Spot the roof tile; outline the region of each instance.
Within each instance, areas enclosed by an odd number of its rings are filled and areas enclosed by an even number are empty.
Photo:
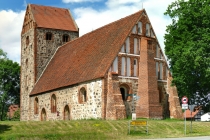
[[[116,56],[120,50],[122,45],[134,26],[138,21],[143,11],[143,10],[131,15],[109,24],[87,34],[64,45],[59,48],[36,84],[30,95],[32,95],[56,89],[91,80],[98,78],[104,77],[106,73],[110,67]]]
[[[79,31],[78,30],[77,26],[72,17],[69,10],[67,9],[52,7],[48,6],[44,6],[32,4],[30,4],[30,7],[34,18],[37,24],[37,27],[47,28],[63,30],[75,31]]]

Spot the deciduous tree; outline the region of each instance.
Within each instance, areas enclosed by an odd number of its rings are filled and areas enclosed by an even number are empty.
[[[170,66],[173,76],[173,83],[176,84],[180,97],[186,95],[194,102],[203,105],[209,102],[207,96],[210,91],[210,5],[210,0],[178,0],[169,5],[165,13],[167,15],[172,19],[172,23],[167,26],[165,37],[165,52],[169,60]]]
[[[0,48],[0,118],[1,120],[5,119],[6,115],[6,112],[8,108],[8,105],[13,104],[19,104],[20,102],[20,67],[18,63],[8,59],[6,56],[6,52],[5,54]]]

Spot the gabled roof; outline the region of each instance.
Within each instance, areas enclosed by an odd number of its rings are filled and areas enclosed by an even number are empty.
[[[104,77],[121,48],[127,37],[130,33],[133,27],[139,20],[142,14],[145,10],[140,11],[131,15],[109,24],[87,34],[64,45],[59,48],[41,76],[35,85],[30,95],[41,93],[52,90],[91,80],[98,78]]]
[[[72,31],[78,31],[78,28],[69,10],[68,9],[52,7],[48,6],[44,6],[32,4],[30,4],[28,5],[30,9],[35,21],[37,25],[37,27],[48,28],[52,29],[56,29]]]

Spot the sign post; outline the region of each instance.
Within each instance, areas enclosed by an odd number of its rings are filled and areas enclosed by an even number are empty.
[[[184,127],[185,125],[184,130],[184,134],[186,135],[186,109],[188,109],[188,103],[187,105],[188,101],[188,99],[185,95],[183,98],[182,96],[182,109],[184,109],[185,111],[185,116]]]

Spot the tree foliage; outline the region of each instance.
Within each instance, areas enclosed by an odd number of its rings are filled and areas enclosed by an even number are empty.
[[[176,84],[180,97],[186,95],[194,102],[198,98],[197,104],[201,104],[205,102],[198,102],[202,99],[207,99],[206,97],[210,92],[210,5],[210,0],[178,0],[169,5],[164,14],[169,16],[172,20],[171,24],[167,26],[165,37],[165,52],[169,60],[170,66],[173,76],[173,83]]]
[[[9,105],[12,104],[20,104],[20,67],[18,63],[8,59],[6,56],[6,53],[2,52],[4,51],[0,49],[0,118],[1,120],[5,119],[6,113]]]

